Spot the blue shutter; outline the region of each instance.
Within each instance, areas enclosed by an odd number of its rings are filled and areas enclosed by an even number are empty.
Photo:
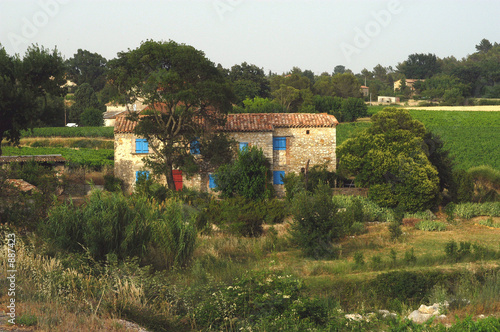
[[[213,174],[209,174],[209,188],[212,189],[216,188],[215,177]]]
[[[145,179],[149,179],[149,171],[136,171],[136,182],[139,181],[140,178],[145,177]]]
[[[284,184],[283,179],[285,175],[285,171],[273,171],[273,184],[278,185],[282,185]]]
[[[273,137],[273,150],[286,150],[286,137]]]
[[[239,150],[241,151],[246,148],[248,148],[248,143],[246,142],[240,142],[239,145]]]
[[[196,139],[190,143],[190,153],[194,155],[200,154],[200,145],[198,140]]]
[[[149,151],[148,145],[148,141],[145,139],[136,139],[136,153],[148,153]]]

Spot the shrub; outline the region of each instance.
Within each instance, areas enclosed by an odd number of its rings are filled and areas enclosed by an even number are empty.
[[[488,202],[484,203],[467,203],[459,204],[455,206],[455,213],[458,217],[466,219],[470,219],[474,217],[481,216],[500,217],[500,202]]]
[[[146,197],[133,196],[128,198],[120,194],[94,191],[90,197],[82,207],[75,207],[72,202],[61,204],[52,208],[46,221],[40,225],[40,233],[55,247],[72,252],[80,252],[87,251],[90,256],[101,261],[111,254],[122,260],[131,257],[137,256],[145,263],[153,264],[158,268],[170,268],[176,266],[183,266],[188,263],[193,253],[196,237],[196,230],[194,226],[195,215],[186,214],[181,203],[175,200],[171,200],[159,205],[152,204]]]
[[[388,224],[388,228],[391,240],[397,240],[402,234],[401,226],[399,222],[395,221],[393,221]]]
[[[300,247],[305,255],[316,258],[325,257],[335,257],[337,253],[332,244],[343,236],[348,229],[344,224],[342,219],[337,212],[338,208],[331,198],[330,190],[325,186],[320,186],[313,195],[303,191],[295,197],[292,203],[293,222],[291,226],[291,234],[292,238]]]
[[[272,197],[273,188],[270,182],[271,178],[270,165],[262,150],[255,147],[250,147],[238,152],[238,158],[230,164],[223,165],[216,170],[214,177],[216,186],[215,190],[220,192],[222,197],[231,197],[238,195],[251,199],[262,199]]]
[[[444,223],[437,221],[424,220],[419,222],[415,225],[415,228],[420,230],[427,231],[444,231],[446,230],[446,226]]]
[[[266,217],[266,201],[252,200],[242,197],[234,197],[219,201],[212,201],[209,205],[207,213],[207,221],[217,225],[223,230],[227,231],[235,235],[241,236],[256,237],[262,235],[263,231],[262,225]]]

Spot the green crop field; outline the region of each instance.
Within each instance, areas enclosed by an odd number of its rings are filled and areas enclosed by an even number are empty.
[[[35,128],[31,131],[24,131],[20,134],[22,138],[31,137],[93,137],[114,138],[114,127],[45,127],[43,128]]]
[[[79,149],[61,148],[39,147],[34,148],[30,147],[19,147],[4,146],[2,148],[3,152],[3,156],[11,156],[15,155],[22,156],[40,155],[59,154],[61,155],[69,161],[70,165],[75,166],[87,167],[95,169],[99,169],[105,166],[114,166],[114,149],[84,149],[86,148]]]
[[[456,168],[463,169],[468,169],[475,166],[488,165],[500,170],[500,112],[445,111],[434,111],[410,110],[410,114],[415,118],[423,122],[425,126],[433,132],[441,137],[445,144],[445,146],[455,158]],[[370,126],[369,123],[358,122],[360,123],[342,123],[337,126],[337,145],[339,145],[347,139],[356,135],[356,134]]]

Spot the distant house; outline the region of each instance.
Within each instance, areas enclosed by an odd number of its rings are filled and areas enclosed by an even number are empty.
[[[400,102],[400,98],[399,97],[383,96],[378,96],[378,103],[381,104],[387,104],[398,103]]]
[[[369,87],[363,85],[360,87],[360,91],[363,97],[368,97],[369,95]]]
[[[272,183],[278,194],[284,194],[284,189],[282,177],[291,172],[298,173],[304,170],[308,162],[312,166],[328,162],[330,170],[335,170],[336,164],[336,126],[338,122],[334,116],[325,113],[319,114],[293,113],[251,113],[247,114],[228,114],[225,126],[219,130],[228,133],[230,137],[237,141],[241,150],[246,146],[255,146],[261,148],[264,154],[270,162],[273,175]],[[149,170],[144,170],[144,164],[142,159],[150,153],[147,141],[133,134],[135,123],[120,115],[116,120],[115,129],[115,175],[123,180],[126,187],[129,191],[133,191],[134,185],[139,175]],[[188,179],[177,169],[174,173],[174,181],[178,190],[185,186],[204,191],[211,191],[215,185],[212,174],[200,174]]]
[[[104,126],[109,127],[114,127],[117,116],[119,116],[128,111],[124,110],[120,110],[118,111],[107,111],[103,113],[104,122]]]
[[[425,79],[406,79],[406,86],[409,87],[412,92],[412,94],[415,90],[414,86],[415,82],[420,81],[425,81]],[[400,89],[402,79],[394,82],[394,91],[396,91]]]

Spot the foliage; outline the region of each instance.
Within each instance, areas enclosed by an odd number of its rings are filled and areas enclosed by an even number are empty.
[[[264,324],[273,330],[279,330],[285,326],[289,329],[294,327],[290,326],[290,322],[303,328],[313,328],[324,326],[328,320],[328,309],[323,301],[316,299],[310,299],[303,296],[300,292],[304,287],[303,282],[289,275],[285,275],[266,272],[254,273],[237,279],[230,285],[221,285],[210,291],[209,293],[195,309],[193,315],[197,328],[224,330],[252,330]]]
[[[45,127],[43,128],[35,128],[29,131],[21,131],[21,138],[34,137],[93,137],[114,138],[114,127]]]
[[[398,65],[398,70],[404,74],[406,78],[411,79],[425,79],[430,77],[440,72],[439,64],[437,58],[435,54],[420,54],[416,53],[408,56],[408,59],[402,63]]]
[[[35,46],[29,47],[22,61],[18,56],[9,56],[0,44],[0,98],[2,102],[0,108],[0,142],[5,138],[15,144],[19,142],[20,130],[33,128],[35,124],[46,117],[45,113],[49,98],[47,96],[59,97],[65,95],[65,89],[60,87],[64,84],[64,73],[65,69],[62,58],[56,49],[52,52],[46,49]],[[50,118],[54,115],[49,110]],[[0,156],[2,151],[0,146]]]
[[[492,168],[491,166],[483,166],[474,167],[468,170],[468,174],[473,178],[474,182],[474,196],[473,201],[477,202],[496,201],[500,201],[500,171]]]
[[[250,199],[260,199],[272,197],[272,186],[270,182],[271,179],[270,166],[269,162],[263,153],[262,149],[253,146],[238,152],[238,157],[229,164],[222,165],[215,171],[214,178],[216,186],[215,190],[221,193],[221,197],[231,197],[238,195]]]
[[[0,170],[0,221],[31,230],[35,229],[38,222],[47,215],[47,211],[50,207],[53,201],[53,195],[57,190],[58,186],[62,185],[57,176],[55,171],[50,166],[42,166],[32,160],[22,164],[18,163],[13,163],[7,168]],[[23,192],[19,190],[13,185],[6,182],[7,179],[21,179],[37,187],[33,192]]]
[[[469,219],[480,216],[500,217],[500,202],[488,202],[484,203],[464,203],[455,205],[454,211],[456,216],[460,218]]]
[[[447,226],[443,223],[438,221],[424,220],[419,222],[415,225],[415,228],[424,231],[445,231]]]
[[[239,236],[256,237],[262,235],[263,231],[262,223],[271,224],[283,223],[287,213],[286,203],[276,198],[263,200],[252,200],[239,196],[237,197],[229,198],[222,200],[211,200],[207,206],[201,208],[204,212],[205,223],[211,224],[215,224],[223,230]]]
[[[270,82],[266,77],[263,70],[255,65],[244,62],[240,65],[236,65],[232,66],[228,74],[228,77],[233,84],[238,105],[246,99],[261,98],[266,98],[270,96]]]
[[[336,188],[338,180],[342,180],[342,178],[333,171],[328,170],[329,163],[325,163],[320,165],[315,165],[306,172],[297,174],[293,173],[286,174],[284,178],[284,184],[286,193],[286,197],[289,201],[293,198],[295,194],[303,190],[307,190],[309,192],[313,192],[321,185],[325,185],[331,188]]]
[[[71,107],[69,111],[69,120],[72,122],[76,122],[83,126],[91,126],[91,122],[93,124],[95,120],[89,121],[92,117],[87,114],[82,117],[82,116],[87,109],[92,109],[96,111],[100,111],[100,116],[102,119],[102,113],[106,110],[106,106],[99,101],[95,92],[89,83],[84,83],[78,87],[75,93],[75,103]],[[86,122],[82,122],[83,119]]]
[[[339,121],[348,122],[354,121],[359,118],[367,116],[367,106],[361,98],[356,98],[350,97],[343,100],[342,103],[341,112],[342,116],[341,119],[338,119]]]
[[[108,62],[110,69],[110,78],[121,94],[131,103],[142,97],[150,112],[140,117],[137,112],[130,115],[128,120],[136,122],[134,133],[138,136],[147,139],[151,153],[145,160],[146,166],[155,173],[165,177],[169,189],[175,189],[172,171],[177,168],[187,175],[192,175],[205,166],[198,163],[211,164],[210,160],[203,155],[203,147],[213,139],[217,139],[220,135],[213,133],[213,128],[224,124],[225,116],[232,107],[231,103],[234,97],[225,77],[203,53],[193,47],[171,41],[167,42],[157,42],[149,40],[142,43],[137,49],[119,53],[117,58]],[[231,147],[227,144],[222,146],[216,155],[231,157]],[[199,146],[200,154],[191,153],[190,145],[195,143]]]
[[[37,155],[60,154],[69,161],[69,166],[76,167],[82,166],[100,170],[103,166],[112,166],[114,163],[114,151],[110,149],[83,149],[55,148],[38,148],[24,147],[20,148],[8,147],[4,147],[5,155],[21,155],[25,156],[32,155]]]
[[[256,96],[252,99],[246,98],[243,102],[243,107],[234,106],[232,112],[235,113],[277,113],[282,111],[281,106],[274,101],[269,99]]]
[[[313,194],[304,191],[296,194],[292,202],[292,208],[293,221],[290,232],[293,240],[297,243],[305,255],[311,257],[318,259],[324,257],[337,257],[337,252],[333,246],[335,242],[346,234],[351,225],[346,225],[338,212],[338,206],[333,202],[329,188],[323,185],[317,188]]]
[[[437,197],[439,181],[437,171],[430,163],[422,148],[425,131],[424,125],[419,121],[412,119],[408,111],[394,108],[388,108],[372,116],[372,126],[354,139],[346,140],[337,150],[340,169],[355,175],[355,181],[358,187],[369,187],[369,197],[382,206],[394,207],[398,205],[403,205],[405,209],[411,211],[424,210],[434,205]]]
[[[90,52],[86,50],[78,49],[78,51],[69,59],[65,62],[68,68],[68,79],[80,86],[86,83],[91,85],[92,89],[95,91],[99,91],[104,88],[106,80],[106,66],[107,60],[99,54]]]
[[[96,127],[103,126],[104,124],[103,113],[101,110],[94,108],[86,108],[81,114],[79,119],[79,123],[83,126],[88,127]]]
[[[71,252],[81,252],[85,251],[93,258],[100,261],[105,260],[108,255],[115,255],[120,261],[129,257],[139,257],[144,264],[152,264],[159,269],[185,265],[189,263],[193,252],[196,239],[196,230],[194,226],[195,215],[185,214],[182,204],[174,200],[158,205],[142,197],[126,198],[122,194],[108,193],[94,191],[83,207],[75,207],[72,201],[55,206],[50,210],[47,220],[40,225],[40,232],[54,247]]]
[[[453,181],[448,191],[452,201],[455,203],[460,203],[469,202],[472,200],[474,192],[474,184],[472,176],[464,170],[457,170],[452,173],[453,177]]]
[[[104,189],[111,192],[118,192],[123,190],[123,180],[110,174],[105,174],[104,177]]]

